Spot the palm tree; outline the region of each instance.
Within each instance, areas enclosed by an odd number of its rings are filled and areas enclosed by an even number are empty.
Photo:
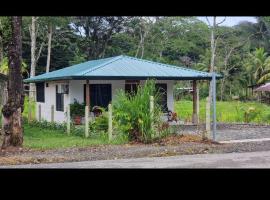
[[[256,50],[252,53],[249,56],[249,61],[247,65],[247,69],[249,72],[249,73],[253,74],[255,81],[258,84],[264,83],[268,80],[270,80],[270,56],[268,56],[264,49],[265,48],[256,48]]]

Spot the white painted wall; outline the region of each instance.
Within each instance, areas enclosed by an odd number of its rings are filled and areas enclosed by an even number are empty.
[[[38,105],[41,105],[41,118],[44,120],[51,121],[51,105],[54,105],[54,120],[57,122],[62,122],[66,121],[66,116],[65,114],[67,105],[74,102],[74,98],[78,100],[81,104],[83,101],[84,94],[83,93],[84,87],[83,85],[87,82],[84,80],[71,80],[68,82],[62,82],[63,83],[68,83],[69,85],[69,94],[64,94],[64,112],[60,111],[56,111],[56,84],[61,84],[61,82],[48,82],[50,87],[46,87],[46,82],[45,85],[45,103],[41,103],[37,102],[36,117],[38,120]],[[92,84],[112,84],[112,97],[113,99],[116,93],[118,89],[125,89],[125,81],[123,80],[90,80],[89,83]],[[174,110],[173,89],[173,87],[174,81],[170,80],[158,80],[157,83],[167,83],[167,103],[169,110]],[[143,84],[146,82],[142,79],[141,84]]]
[[[64,112],[60,111],[56,111],[56,84],[61,84],[60,82],[58,83],[52,82],[48,82],[49,86],[50,87],[46,87],[46,82],[45,85],[45,102],[43,103],[37,102],[36,111],[36,119],[38,119],[39,112],[38,109],[40,104],[41,106],[41,119],[44,120],[51,121],[51,106],[54,105],[54,121],[58,122],[62,122],[66,121],[66,117],[65,115],[66,109],[66,105],[68,105],[70,97],[70,95],[68,94],[64,94]],[[68,82],[61,82],[66,84]]]

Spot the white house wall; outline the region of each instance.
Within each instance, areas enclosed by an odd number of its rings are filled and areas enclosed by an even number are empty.
[[[51,105],[54,105],[54,121],[58,122],[62,122],[66,121],[66,116],[65,114],[67,105],[74,102],[74,99],[76,99],[81,103],[83,103],[84,99],[84,87],[83,85],[87,82],[84,80],[70,80],[69,83],[69,94],[64,94],[64,112],[60,111],[56,111],[56,94],[55,87],[56,89],[56,84],[60,84],[61,83],[49,82],[49,87],[46,87],[46,82],[45,85],[45,103],[43,103],[37,102],[36,116],[38,120],[38,106],[41,105],[41,119],[49,121],[51,121]],[[112,86],[112,97],[113,99],[116,93],[118,89],[125,89],[125,81],[123,80],[90,80],[89,83],[92,84],[111,84]],[[168,80],[158,80],[157,83],[167,83],[167,101],[168,109],[173,111],[174,109],[173,91],[173,87],[174,81]],[[142,79],[141,84],[142,84],[146,83]]]
[[[64,94],[64,112],[60,111],[56,111],[56,84],[58,83],[52,82],[48,82],[49,86],[50,87],[46,87],[46,82],[45,85],[45,103],[37,102],[36,112],[36,116],[37,120],[39,116],[39,112],[38,108],[40,104],[41,106],[41,119],[44,120],[51,121],[51,106],[54,105],[54,121],[57,122],[62,122],[66,121],[66,114],[65,116],[66,109],[66,105],[68,105],[69,99],[70,94]]]

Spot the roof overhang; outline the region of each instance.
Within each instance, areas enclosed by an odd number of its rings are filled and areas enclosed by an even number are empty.
[[[211,77],[169,77],[147,76],[70,76],[66,77],[55,77],[43,79],[36,79],[30,80],[32,79],[25,79],[24,82],[29,83],[42,82],[46,82],[58,80],[145,80],[149,79],[164,80],[210,80],[213,78]],[[217,74],[216,79],[220,79],[223,77]]]

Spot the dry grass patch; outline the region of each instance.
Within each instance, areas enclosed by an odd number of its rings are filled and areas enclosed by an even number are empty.
[[[220,144],[217,142],[215,142],[211,140],[207,139],[202,139],[202,137],[198,135],[185,134],[182,134],[178,135],[174,135],[163,138],[159,141],[158,142],[159,145],[178,145],[182,143],[189,142],[201,143],[212,144]]]

